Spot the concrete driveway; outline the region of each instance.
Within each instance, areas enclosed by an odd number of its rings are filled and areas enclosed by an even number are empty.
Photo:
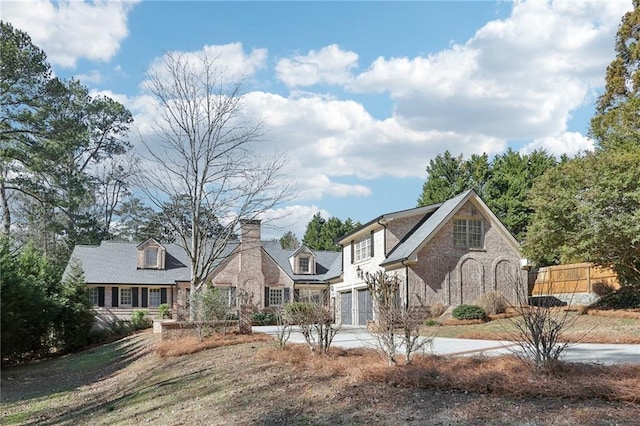
[[[579,362],[605,364],[629,363],[640,364],[640,345],[626,344],[588,344],[572,344],[565,350],[563,359],[572,362]],[[459,356],[480,355],[489,356],[512,353],[519,350],[518,345],[508,341],[444,338],[435,337],[426,352],[431,354]],[[344,348],[377,348],[377,340],[375,336],[362,327],[343,326],[333,340],[332,346]],[[276,336],[278,330],[278,326],[254,326],[253,331]],[[298,328],[294,327],[288,342],[293,343],[306,343]]]

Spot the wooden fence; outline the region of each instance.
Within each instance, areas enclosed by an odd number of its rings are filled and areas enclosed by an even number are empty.
[[[606,284],[616,289],[620,287],[616,273],[612,270],[608,268],[602,268],[595,266],[591,263],[579,263],[577,264],[559,265],[540,268],[530,273],[530,295],[535,296],[569,293],[592,293],[594,285],[598,283]]]

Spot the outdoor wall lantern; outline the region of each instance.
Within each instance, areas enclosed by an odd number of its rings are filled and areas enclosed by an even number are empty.
[[[356,270],[357,276],[358,278],[362,279],[363,277],[363,272],[359,265]]]

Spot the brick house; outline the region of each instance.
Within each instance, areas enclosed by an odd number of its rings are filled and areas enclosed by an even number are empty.
[[[188,255],[180,245],[160,243],[152,238],[140,243],[104,241],[98,246],[76,246],[71,256],[82,267],[91,298],[99,317],[107,321],[114,318],[129,319],[133,310],[144,309],[154,314],[160,304],[167,303],[174,311],[185,307],[190,285],[190,272]],[[320,301],[327,299],[329,276],[340,276],[340,252],[313,251],[304,245],[295,250],[283,250],[278,241],[260,241],[261,225],[258,220],[243,220],[241,224],[241,239],[229,242],[207,279],[207,284],[221,289],[229,299],[230,303],[235,303],[235,294],[242,289],[252,295],[252,302],[259,309],[279,306],[294,299],[308,298]],[[65,276],[70,272],[71,260],[65,271]]]
[[[498,291],[513,302],[515,298],[515,282],[526,283],[526,272],[521,269],[519,244],[475,192],[469,190],[443,203],[384,214],[373,219],[339,241],[342,252],[313,251],[304,245],[295,250],[283,250],[277,241],[261,241],[261,222],[256,220],[241,220],[240,239],[229,242],[207,279],[207,284],[221,289],[233,304],[240,290],[252,295],[252,302],[257,309],[277,307],[294,300],[303,300],[330,301],[335,310],[335,317],[345,325],[364,325],[373,318],[372,300],[364,280],[364,274],[382,270],[397,274],[401,280],[400,298],[407,306],[416,304],[419,298],[427,304],[440,302],[448,306],[469,303],[485,292]],[[132,311],[141,308],[153,311],[160,303],[167,303],[176,311],[188,298],[190,270],[188,258],[184,249],[177,244],[163,244],[150,239],[140,244],[107,241],[98,246],[76,246],[72,255],[82,266],[93,303],[102,316],[129,317]]]
[[[515,301],[516,284],[526,283],[526,271],[521,270],[520,245],[473,190],[469,190],[443,203],[385,214],[378,216],[350,234],[341,238],[343,271],[341,278],[332,280],[331,293],[336,312],[343,324],[364,325],[373,318],[372,300],[364,280],[364,274],[382,270],[397,274],[401,280],[400,299],[407,306],[415,305],[419,298],[428,304],[438,302],[451,306],[472,302],[481,294],[491,291],[498,291],[511,301]]]

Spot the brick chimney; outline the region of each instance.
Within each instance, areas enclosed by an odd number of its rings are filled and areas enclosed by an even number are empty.
[[[241,242],[239,254],[240,260],[239,265],[240,267],[238,279],[238,284],[240,288],[253,294],[254,301],[260,303],[264,294],[265,278],[262,269],[261,226],[260,220],[241,219],[240,222],[240,242]]]

